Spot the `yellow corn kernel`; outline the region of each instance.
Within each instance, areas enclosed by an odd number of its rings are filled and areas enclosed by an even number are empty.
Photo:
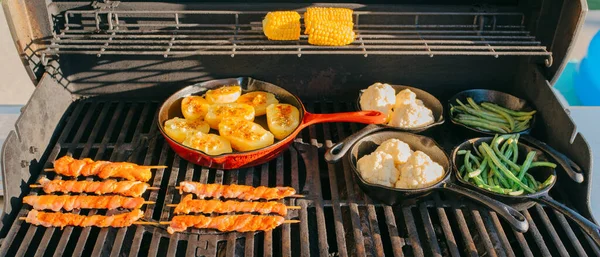
[[[263,31],[267,38],[271,40],[298,40],[300,37],[300,14],[296,12],[292,11],[277,11],[275,12],[269,12],[263,21]]]
[[[355,35],[352,28],[352,25],[348,25],[347,22],[342,22],[320,21],[320,22],[313,24],[313,33],[312,31],[308,38],[308,43],[313,45],[332,46],[341,46],[350,44],[354,41]]]
[[[352,18],[353,12],[351,9],[343,8],[336,8],[314,7],[309,7],[304,14],[305,34],[311,34],[314,30],[313,25],[320,21],[330,21],[347,22],[352,23],[353,19]]]

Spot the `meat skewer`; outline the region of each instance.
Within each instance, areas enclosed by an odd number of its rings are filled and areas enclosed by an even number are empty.
[[[94,161],[89,158],[87,158],[80,160],[75,159],[70,156],[64,156],[54,161],[54,169],[45,169],[45,171],[53,171],[61,175],[73,177],[84,176],[97,176],[103,179],[111,178],[123,178],[129,180],[146,182],[152,177],[151,168],[164,168],[167,166],[141,166],[136,164],[124,162]]]
[[[208,214],[215,213],[224,213],[239,212],[267,214],[271,213],[283,216],[287,216],[287,209],[299,209],[299,206],[287,206],[278,202],[240,202],[231,200],[227,201],[211,200],[193,200],[191,195],[186,195],[179,204],[169,204],[168,207],[175,207],[174,214],[204,213]]]
[[[272,188],[263,186],[255,187],[244,185],[232,185],[210,184],[204,184],[196,182],[183,181],[178,188],[181,193],[192,193],[196,195],[201,199],[208,198],[215,198],[238,199],[248,201],[253,200],[264,199],[269,200],[282,199],[286,197],[304,197],[300,195],[295,195],[296,192],[294,188],[288,187],[276,187]]]
[[[32,206],[37,210],[48,210],[58,211],[62,209],[69,211],[76,209],[110,209],[108,210],[119,208],[134,209],[138,209],[144,204],[154,204],[154,202],[144,201],[144,198],[138,197],[133,198],[120,196],[96,196],[74,195],[75,196],[67,195],[43,195],[39,196],[26,196],[23,198],[23,202]]]
[[[202,229],[215,229],[224,232],[228,232],[235,231],[239,232],[262,231],[269,231],[284,223],[296,223],[300,221],[290,220],[286,221],[284,217],[280,216],[272,216],[258,215],[245,214],[241,215],[226,215],[211,217],[200,215],[195,216],[189,215],[174,216],[172,221],[160,222],[160,224],[166,224],[170,225],[167,229],[168,233],[172,234],[175,232],[185,231],[187,228],[192,227]]]
[[[42,188],[46,194],[51,194],[56,192],[69,193],[93,193],[98,195],[111,194],[117,194],[125,196],[138,197],[142,195],[147,190],[158,190],[161,188],[155,187],[150,187],[150,185],[146,183],[138,181],[118,181],[114,180],[94,181],[59,180],[50,180],[44,177],[39,180],[40,185],[30,185],[31,188]]]
[[[138,209],[126,213],[109,216],[97,215],[88,216],[69,213],[62,213],[46,212],[34,210],[31,210],[26,217],[20,217],[19,219],[34,225],[40,225],[46,227],[61,227],[61,229],[67,226],[75,226],[86,227],[90,226],[103,227],[126,227],[133,224],[146,225],[159,225],[155,222],[142,222],[136,221],[144,216],[144,212]]]

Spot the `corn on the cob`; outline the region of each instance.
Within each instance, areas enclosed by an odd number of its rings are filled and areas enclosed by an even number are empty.
[[[352,25],[352,18],[353,12],[351,9],[343,8],[335,8],[313,7],[309,7],[304,14],[305,34],[311,34],[314,30],[314,24],[315,24],[321,21],[329,21],[346,22]]]
[[[313,33],[312,31],[308,38],[308,43],[313,45],[334,46],[341,46],[350,44],[354,41],[355,35],[352,29],[352,25],[348,25],[347,22],[320,21],[320,22],[313,24]]]
[[[300,37],[300,16],[297,12],[291,11],[277,11],[275,12],[269,12],[263,21],[263,31],[267,38],[271,40],[298,40]]]

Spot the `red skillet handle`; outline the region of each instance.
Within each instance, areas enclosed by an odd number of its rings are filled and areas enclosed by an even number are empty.
[[[332,122],[351,122],[369,124],[379,124],[385,122],[387,117],[382,113],[377,111],[358,111],[356,112],[347,112],[327,114],[315,114],[306,112],[302,123],[302,127],[304,127],[319,123]]]

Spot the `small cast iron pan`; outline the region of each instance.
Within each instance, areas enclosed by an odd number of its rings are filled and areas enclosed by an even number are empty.
[[[466,104],[466,98],[471,97],[476,103],[487,102],[494,103],[510,109],[525,112],[534,110],[525,100],[509,94],[497,91],[484,89],[474,89],[463,91],[455,95],[449,100],[449,104],[457,105],[457,99]],[[582,183],[584,179],[581,168],[569,158],[543,142],[529,135],[532,128],[535,124],[536,115],[534,114],[530,123],[530,127],[524,130],[512,133],[510,134],[521,134],[520,138],[536,148],[540,149],[550,156],[556,163],[562,167],[567,173],[572,180],[578,183]],[[455,121],[451,115],[450,119],[452,123],[467,129],[481,134],[490,135],[494,135],[499,133],[486,131],[464,125]]]
[[[491,198],[477,192],[461,186],[455,183],[452,174],[450,159],[440,146],[432,139],[427,137],[410,133],[395,131],[384,131],[371,134],[361,138],[352,146],[347,158],[359,186],[367,195],[384,203],[390,205],[400,204],[404,201],[417,199],[425,196],[436,190],[453,192],[467,197],[484,205],[498,213],[518,231],[523,233],[527,231],[529,226],[524,216],[513,208]],[[377,147],[385,141],[394,138],[401,140],[409,145],[413,151],[421,151],[429,155],[431,159],[441,165],[444,169],[445,173],[442,179],[437,183],[429,187],[417,189],[402,189],[389,187],[370,183],[364,180],[358,170],[356,163],[363,156],[371,153],[375,151]]]
[[[425,106],[431,110],[434,117],[434,123],[425,126],[412,128],[403,128],[391,126],[384,124],[372,124],[367,126],[334,145],[325,152],[325,160],[330,163],[335,163],[342,159],[343,157],[353,144],[362,137],[371,133],[385,129],[393,129],[399,131],[418,133],[430,128],[444,123],[443,106],[437,98],[427,92],[420,89],[408,86],[396,85],[391,85],[395,90],[396,94],[405,89],[409,89],[416,94],[416,98],[422,101]],[[361,111],[360,99],[364,90],[361,90],[356,103],[356,108]]]
[[[313,114],[306,111],[303,104],[298,97],[286,90],[273,84],[245,77],[235,78],[217,80],[213,80],[189,86],[182,89],[170,96],[159,109],[157,125],[161,133],[174,151],[183,158],[191,162],[205,167],[221,169],[235,169],[257,165],[270,161],[290,146],[293,140],[302,129],[313,124],[325,122],[347,122],[370,123],[380,123],[384,121],[385,117],[382,113],[375,111],[370,111],[352,112],[328,114]],[[301,124],[289,135],[284,139],[275,141],[272,145],[257,150],[242,152],[236,152],[218,155],[209,155],[197,150],[183,145],[171,139],[165,132],[163,126],[166,120],[176,117],[183,117],[181,110],[181,102],[184,97],[192,95],[202,95],[210,89],[233,84],[241,86],[243,93],[254,91],[264,91],[274,94],[280,102],[290,104],[299,109]]]
[[[513,207],[518,210],[525,210],[534,206],[536,202],[545,204],[565,215],[577,223],[594,241],[598,245],[600,245],[600,227],[563,204],[555,200],[549,196],[549,192],[556,182],[556,178],[552,184],[534,194],[525,194],[518,196],[514,196],[496,193],[480,188],[473,184],[465,181],[459,174],[458,169],[464,164],[464,158],[458,157],[458,151],[463,150],[469,150],[474,151],[474,146],[478,147],[481,143],[485,142],[489,144],[494,137],[483,137],[471,139],[459,145],[453,150],[452,155],[453,167],[459,181],[463,184],[467,186],[501,201]],[[533,160],[536,161],[548,161],[543,151],[518,142],[519,154],[518,163],[523,163],[528,152],[532,151],[536,151],[536,155]],[[537,180],[541,182],[545,181],[548,177],[552,175],[556,176],[556,170],[548,167],[537,167],[530,170],[530,174]]]

